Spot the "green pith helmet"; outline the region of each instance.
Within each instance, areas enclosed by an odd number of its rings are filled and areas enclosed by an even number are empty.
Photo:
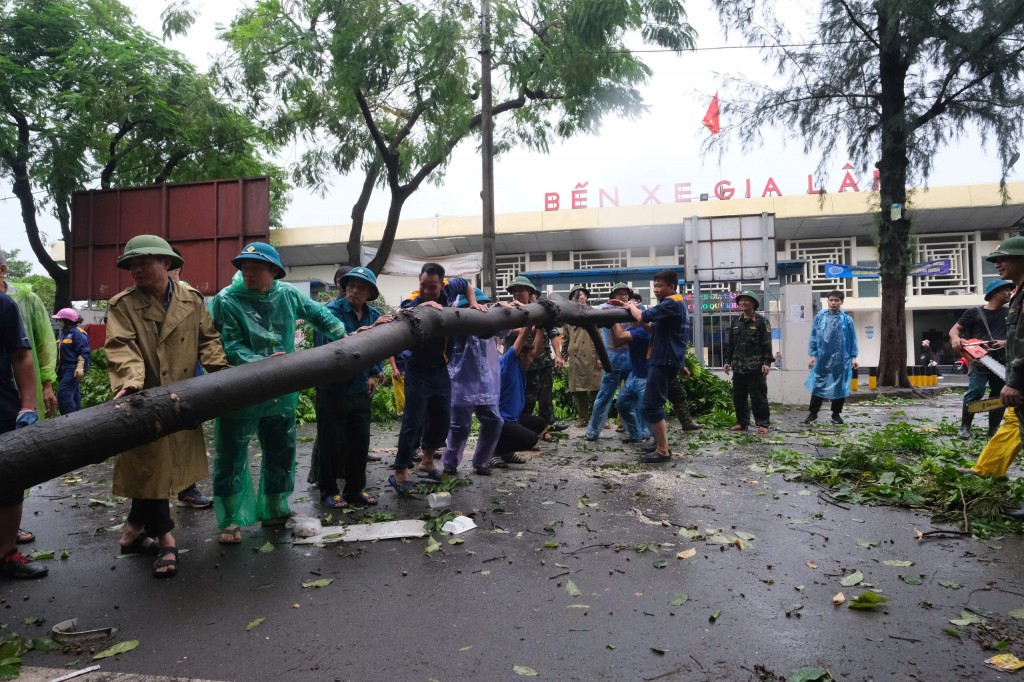
[[[578,292],[583,291],[589,300],[591,293],[585,286],[580,285],[576,285],[569,291],[568,296],[569,300],[573,300],[574,295]]]
[[[282,264],[279,253],[272,245],[261,242],[252,242],[244,247],[241,253],[231,261],[233,266],[240,270],[242,269],[242,263],[246,260],[251,260],[272,265],[276,270],[275,279],[281,279],[287,275]]]
[[[369,300],[375,300],[380,296],[375,275],[372,271],[365,267],[354,267],[338,279],[339,288],[343,291],[346,287],[349,280],[356,279],[360,280],[369,285],[372,290],[372,295]]]
[[[1001,257],[1018,256],[1024,256],[1024,236],[1018,236],[1009,238],[1000,243],[997,249],[988,255],[986,258],[989,262],[994,262]]]
[[[745,290],[736,295],[736,300],[738,304],[740,298],[749,298],[753,302],[754,310],[758,310],[760,306],[759,301],[757,295],[754,291],[750,290]]]
[[[166,240],[157,236],[144,234],[133,237],[125,244],[124,251],[117,261],[117,268],[129,270],[131,259],[142,256],[156,256],[169,258],[172,262],[170,269],[177,269],[182,267],[183,259],[174,252]]]
[[[511,283],[507,286],[506,291],[510,294],[514,293],[511,291],[516,287],[526,287],[539,295],[539,291],[526,276],[519,275],[513,279]]]
[[[633,292],[630,286],[625,283],[621,282],[613,285],[609,294],[609,298],[613,297],[616,291],[621,290],[626,290],[628,298],[633,296]]]

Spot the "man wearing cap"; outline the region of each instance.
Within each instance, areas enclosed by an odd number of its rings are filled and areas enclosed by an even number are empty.
[[[135,285],[109,299],[105,348],[108,364],[108,373],[115,400],[136,391],[195,377],[198,363],[210,373],[228,367],[221,341],[199,291],[172,281],[168,271],[182,266],[182,260],[163,239],[152,235],[139,235],[129,240],[116,266],[129,271]],[[181,431],[121,454],[115,459],[113,493],[133,500],[120,540],[121,553],[157,555],[152,574],[160,579],[176,575],[178,555],[167,498],[208,475],[207,455],[201,426],[190,430]]]
[[[724,373],[734,372],[733,393],[737,422],[730,430],[735,431],[748,430],[752,408],[758,435],[769,433],[770,412],[767,396],[767,378],[774,358],[771,341],[771,331],[769,322],[756,312],[760,306],[754,291],[745,290],[736,296],[736,303],[741,312],[731,320],[724,356]]]
[[[834,290],[827,295],[827,308],[818,312],[814,318],[808,344],[809,361],[808,366],[810,371],[805,386],[811,394],[809,413],[802,423],[814,423],[825,398],[831,401],[832,423],[844,424],[841,414],[845,399],[849,396],[852,377],[858,366],[858,344],[853,319],[840,308],[846,296],[842,291]]]
[[[73,308],[64,308],[51,317],[61,322],[62,327],[57,340],[57,358],[56,373],[59,382],[57,396],[61,415],[73,413],[81,409],[81,395],[80,384],[89,370],[91,354],[88,336],[79,325],[81,318]]]
[[[393,474],[388,479],[388,483],[401,497],[410,494],[415,486],[409,475],[417,448],[422,442],[422,456],[419,467],[419,476],[439,481],[442,474],[435,469],[435,457],[438,449],[445,444],[451,417],[451,380],[447,371],[449,344],[448,337],[438,337],[424,342],[412,349],[404,375],[406,399],[399,436]],[[464,278],[445,278],[444,267],[437,263],[424,263],[419,276],[419,289],[401,303],[402,308],[425,307],[439,309],[452,306],[460,295],[465,296],[470,308],[479,309],[471,284]]]
[[[364,491],[370,439],[371,401],[383,369],[378,363],[361,371],[348,381],[320,386],[316,390],[317,436],[318,450],[316,480],[323,505],[329,509],[342,509],[351,505],[364,506],[377,504],[377,500]],[[339,295],[325,307],[344,324],[347,335],[393,320],[390,315],[384,315],[366,303],[379,297],[375,273],[364,267],[355,267],[338,278]],[[321,346],[331,341],[323,333],[316,333],[313,345]],[[340,490],[337,481],[339,474],[345,479],[344,490]]]
[[[544,344],[535,355],[532,365],[526,372],[526,384],[524,414],[533,414],[535,406],[538,414],[551,430],[563,430],[565,425],[556,425],[553,406],[553,371],[562,369],[564,362],[561,356],[561,347],[562,331],[556,327],[549,327],[544,329]],[[525,305],[537,301],[541,293],[526,276],[518,275],[507,288],[515,301]],[[506,346],[511,346],[510,342],[506,339]]]
[[[593,340],[584,328],[566,324],[563,329],[566,338],[568,385],[568,389],[574,400],[580,422],[577,426],[582,428],[587,426],[591,417],[592,407],[601,383],[602,371]],[[578,285],[572,288],[569,293],[570,300],[584,306],[589,307],[590,292],[587,288]]]
[[[1000,279],[1013,283],[1017,288],[1009,303],[1006,324],[1006,379],[1000,395],[1004,406],[1015,409],[1021,434],[1024,438],[1024,422],[1021,418],[1021,410],[1024,405],[1024,321],[1022,311],[1024,307],[1024,259],[1024,237],[1018,236],[1004,240],[997,249],[986,257],[988,261],[994,263]],[[1007,513],[1010,518],[1024,521],[1024,507]]]
[[[586,441],[596,441],[604,427],[616,392],[630,374],[630,363],[628,351],[628,338],[624,337],[620,340],[612,338],[610,329],[604,329],[606,346],[612,370],[608,372],[603,372],[600,386],[593,407],[591,418],[585,433]],[[599,308],[611,306],[621,307],[632,298],[632,290],[627,283],[616,283],[612,287],[608,302]],[[624,323],[620,323],[622,329],[626,328]]]
[[[28,337],[32,345],[31,352],[36,383],[37,413],[40,418],[56,416],[58,404],[54,387],[57,381],[55,366],[55,348],[49,314],[43,302],[27,284],[20,283],[16,285],[7,281],[8,269],[5,253],[0,249],[0,291],[11,297],[17,305]],[[26,544],[35,540],[35,536],[31,531],[18,529],[17,544]]]
[[[241,527],[259,521],[266,525],[283,525],[292,514],[287,500],[294,488],[295,442],[295,414],[299,394],[289,393],[219,417],[215,422],[214,437],[216,452],[214,471],[214,500],[220,530],[219,543],[232,545],[241,543]],[[345,336],[345,326],[332,313],[290,284],[280,281],[286,274],[277,250],[268,243],[256,242],[246,245],[231,263],[239,270],[232,282],[215,296],[210,305],[210,312],[221,335],[228,362],[234,367],[293,352],[296,323],[301,318],[332,340]],[[249,442],[257,434],[262,450],[262,464],[259,489],[254,491],[248,464]]]
[[[961,352],[964,339],[977,339],[985,342],[990,356],[997,360],[1003,361],[1006,343],[1007,304],[1010,300],[1014,286],[1013,282],[997,279],[988,283],[985,288],[985,305],[967,309],[949,331],[950,342],[954,352]],[[990,398],[998,395],[1005,384],[1003,380],[979,363],[972,361],[969,366],[968,389],[964,396],[960,428],[957,435],[960,439],[969,440],[971,436],[971,426],[974,416],[967,408],[970,403],[982,398],[987,384]],[[1003,418],[1004,410],[991,410],[988,417],[988,437],[992,438]]]

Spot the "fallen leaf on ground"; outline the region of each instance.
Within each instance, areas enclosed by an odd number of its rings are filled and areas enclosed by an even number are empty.
[[[514,665],[513,668],[513,672],[519,675],[524,676],[537,676],[538,672],[531,668],[526,666]]]
[[[808,560],[805,562],[808,567],[812,569],[816,569],[818,568],[817,564],[814,561]]]
[[[880,543],[877,541],[872,541],[858,538],[855,543],[865,549],[870,549],[874,547],[878,547]]]
[[[696,555],[696,548],[690,548],[677,553],[677,559],[687,559],[692,557]]]
[[[951,619],[949,622],[955,625],[962,626],[966,626],[976,624],[983,624],[988,620],[970,611],[962,610],[960,619]]]
[[[246,631],[251,631],[265,621],[265,617],[260,617],[248,623],[246,627]]]
[[[677,593],[674,599],[670,603],[671,606],[681,606],[688,601],[688,595],[684,593]]]
[[[131,640],[129,641],[121,642],[101,651],[93,656],[90,660],[98,660],[110,657],[116,655],[128,652],[135,649],[139,644],[139,640]]]
[[[949,589],[960,589],[961,585],[953,581],[949,580],[941,580],[937,582],[940,586]]]
[[[817,666],[803,666],[790,672],[786,678],[786,682],[824,682],[832,679],[828,672],[824,668]]]
[[[719,618],[721,614],[721,610],[715,610],[709,617],[709,623],[715,623]]]
[[[914,531],[915,531],[915,535],[917,539],[919,541],[923,539],[923,534],[920,530],[915,528]]]
[[[1020,620],[1024,620],[1024,609],[1018,609],[1016,610],[1010,611],[1008,615],[1013,618]]]
[[[275,549],[274,545],[269,541],[257,549],[261,553],[269,553],[274,551]]]
[[[430,535],[426,546],[424,550],[424,554],[428,556],[436,552],[441,549],[441,544],[431,535]]]
[[[302,583],[302,588],[320,588],[325,587],[329,585],[333,582],[334,578],[324,578],[316,580]]]
[[[862,582],[864,578],[863,573],[858,570],[851,574],[843,578],[840,582],[841,585],[845,587],[850,587],[855,586]]]
[[[888,602],[888,598],[881,596],[874,592],[869,591],[858,596],[849,602],[848,607],[853,609],[868,610],[873,610],[883,603]]]
[[[662,656],[666,654],[668,652],[664,649],[654,647],[650,647],[650,651],[657,655]]]
[[[909,567],[914,565],[915,561],[905,560],[886,560],[882,562],[884,565],[892,567]]]
[[[845,596],[843,592],[839,592],[832,598],[833,604],[837,606],[840,605],[846,601]]]
[[[573,580],[566,580],[565,589],[568,594],[573,597],[577,597],[581,596],[581,592]]]
[[[913,575],[899,575],[900,579],[905,583],[909,585],[919,585],[923,584],[923,580],[919,576]]]

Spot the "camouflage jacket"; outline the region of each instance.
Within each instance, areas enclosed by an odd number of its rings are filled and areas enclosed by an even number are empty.
[[[1010,302],[1008,310],[1006,326],[1007,335],[1006,356],[1006,384],[1012,388],[1024,391],[1024,324],[1022,324],[1022,308],[1024,308],[1024,287],[1019,287]]]
[[[724,360],[726,364],[731,365],[734,372],[740,374],[760,372],[763,365],[771,365],[774,361],[770,324],[764,317],[755,313],[753,319],[745,318],[742,314],[734,317],[730,325]]]

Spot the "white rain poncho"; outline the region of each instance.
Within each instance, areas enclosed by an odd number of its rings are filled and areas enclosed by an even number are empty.
[[[841,310],[835,315],[826,310],[819,311],[814,319],[808,343],[808,354],[816,359],[804,386],[813,395],[828,399],[841,399],[849,396],[852,373],[852,359],[858,355],[858,346],[854,324],[852,318]]]

